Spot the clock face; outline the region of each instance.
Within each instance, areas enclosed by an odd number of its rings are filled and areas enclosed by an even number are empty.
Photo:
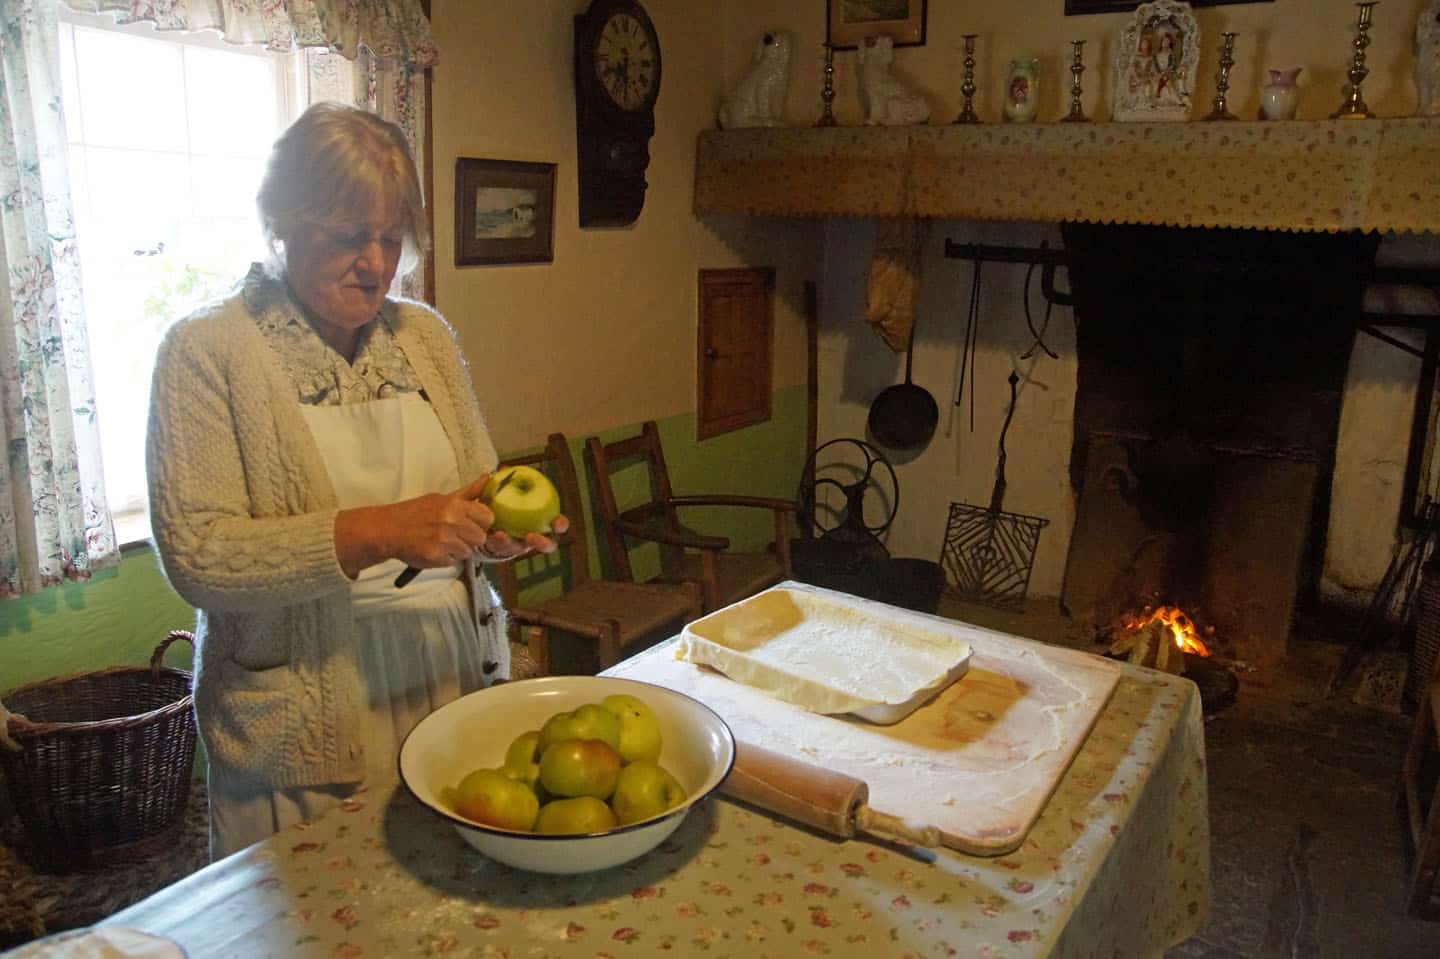
[[[602,87],[616,106],[628,111],[640,110],[653,100],[658,78],[658,49],[653,34],[639,19],[627,12],[615,12],[605,21],[594,46],[594,69]]]

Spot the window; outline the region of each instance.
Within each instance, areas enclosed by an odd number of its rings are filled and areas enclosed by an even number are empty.
[[[63,13],[59,41],[70,172],[107,495],[121,544],[147,538],[144,454],[149,385],[155,350],[167,325],[202,303],[230,290],[252,262],[266,255],[253,202],[271,143],[308,102],[306,54],[281,55],[258,48],[228,45],[212,34],[159,33],[144,23],[118,28],[108,17]]]

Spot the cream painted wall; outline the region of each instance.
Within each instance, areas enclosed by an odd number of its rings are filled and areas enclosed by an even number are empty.
[[[1057,119],[1069,110],[1069,40],[1085,40],[1084,104],[1091,118],[1108,118],[1110,60],[1117,36],[1130,14],[1063,16],[1064,0],[996,0],[963,2],[929,0],[926,44],[896,50],[895,71],[929,95],[934,123],[947,122],[959,113],[963,33],[977,33],[975,107],[984,120],[998,120],[1004,72],[1010,58],[1026,54],[1040,58],[1042,88],[1039,119]],[[1299,118],[1324,118],[1339,105],[1357,10],[1351,0],[1279,0],[1197,9],[1203,44],[1195,101],[1207,110],[1215,91],[1219,33],[1229,30],[1239,32],[1227,101],[1233,114],[1255,117],[1266,69],[1302,66]],[[792,124],[809,124],[819,115],[825,29],[824,0],[731,0],[725,5],[729,22],[725,63],[728,88],[748,62],[758,35],[769,28],[791,30],[796,40],[786,115]],[[1416,18],[1425,0],[1388,0],[1374,8],[1364,93],[1371,108],[1384,115],[1411,114],[1416,104],[1412,49]],[[837,53],[837,96],[833,107],[842,124],[858,123],[861,115],[855,84],[855,51]]]
[[[694,410],[696,403],[696,287],[699,268],[759,265],[776,267],[775,389],[806,382],[805,335],[800,296],[804,280],[818,278],[819,229],[814,223],[697,219],[691,212],[695,137],[713,124],[713,104],[718,100],[727,16],[721,0],[646,0],[662,44],[663,68],[646,203],[638,222],[629,228],[580,230],[577,225],[576,149],[572,59],[574,15],[586,9],[587,0],[533,0],[522,5],[484,0],[434,0],[431,20],[443,54],[433,82],[437,305],[456,327],[476,373],[476,386],[499,449],[509,451],[538,445],[557,428],[573,436]],[[558,162],[553,264],[455,268],[453,222],[454,162],[460,156]]]
[[[1061,357],[1018,360],[1029,344],[1022,306],[1024,267],[989,264],[984,268],[984,309],[977,361],[975,432],[969,431],[969,408],[956,412],[953,403],[971,267],[942,257],[944,240],[1022,245],[1059,244],[1058,230],[1047,225],[932,222],[925,253],[914,376],[941,404],[940,428],[930,446],[913,457],[894,456],[901,484],[901,506],[887,543],[893,555],[938,557],[950,501],[987,503],[994,477],[997,438],[1008,398],[1005,378],[1013,366],[1023,375],[1019,405],[1010,431],[1006,509],[1050,518],[1037,552],[1031,595],[1056,595],[1060,591],[1075,506],[1067,475],[1075,384],[1073,317],[1067,308],[1055,308],[1048,340]],[[1322,590],[1343,602],[1364,603],[1391,557],[1419,362],[1361,335],[1354,353],[1344,401]],[[1063,0],[1014,0],[1004,3],[932,3],[925,46],[897,50],[896,70],[931,95],[933,122],[944,122],[959,111],[960,33],[979,33],[977,110],[988,120],[997,117],[1000,72],[1010,57],[1035,50],[1046,73],[1039,116],[1050,119],[1065,113],[1069,96],[1055,83],[1071,39],[1087,39],[1086,108],[1091,117],[1108,115],[1106,78],[1113,39],[1128,14],[1063,17]],[[1338,105],[1356,7],[1348,0],[1281,0],[1196,11],[1206,39],[1197,100],[1208,108],[1217,58],[1215,39],[1222,30],[1239,31],[1230,95],[1231,111],[1254,116],[1263,68],[1303,65],[1300,117],[1321,119]],[[874,223],[833,219],[826,224],[821,292],[819,439],[864,435],[869,403],[881,389],[903,378],[903,357],[894,356],[862,322]],[[751,0],[732,0],[725,58],[726,87],[744,72],[757,36],[766,29],[790,29],[797,39],[786,114],[793,125],[809,124],[818,116],[824,6],[817,0],[774,4]],[[1377,6],[1364,93],[1373,110],[1386,115],[1408,115],[1415,106],[1411,39],[1421,0],[1406,0]],[[845,125],[860,121],[852,52],[840,53],[836,113]],[[1440,264],[1440,250],[1432,239],[1386,243],[1381,256],[1397,255],[1412,263]],[[1037,287],[1032,304],[1044,312]]]

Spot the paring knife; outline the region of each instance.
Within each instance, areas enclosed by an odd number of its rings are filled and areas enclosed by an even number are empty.
[[[408,585],[422,570],[413,566],[409,566],[395,578],[394,587],[398,589]],[[479,501],[488,506],[495,495],[505,488],[514,478],[516,474],[512,469],[501,481],[489,497],[484,497]]]

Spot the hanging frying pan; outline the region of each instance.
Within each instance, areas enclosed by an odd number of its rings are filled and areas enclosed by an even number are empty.
[[[905,382],[887,387],[878,394],[872,402],[868,418],[869,433],[882,445],[893,450],[911,450],[925,446],[933,435],[938,419],[938,407],[930,392],[912,382],[913,353],[916,323],[912,320],[912,328],[907,346]]]

